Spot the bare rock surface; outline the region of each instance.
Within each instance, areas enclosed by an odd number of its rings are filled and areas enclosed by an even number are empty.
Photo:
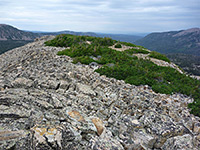
[[[126,84],[122,81],[101,76],[97,73],[89,66],[78,64],[72,64],[71,58],[64,56],[57,56],[56,53],[64,48],[46,47],[43,42],[54,37],[44,37],[34,42],[0,55],[0,149],[25,150],[53,150],[58,149],[69,150],[82,150],[80,149],[91,150],[172,150],[178,149],[185,150],[196,150],[200,149],[200,119],[190,113],[186,105],[194,100],[181,94],[170,95],[155,93],[147,86],[137,86]]]

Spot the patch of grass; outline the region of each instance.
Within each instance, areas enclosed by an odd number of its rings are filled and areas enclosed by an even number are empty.
[[[58,55],[67,55],[73,58],[74,63],[80,62],[84,64],[88,64],[92,62],[96,62],[103,65],[103,66],[95,71],[99,73],[108,77],[112,77],[121,80],[123,80],[127,83],[138,85],[149,85],[156,92],[168,94],[177,93],[181,93],[192,97],[196,100],[188,106],[191,108],[191,112],[195,115],[200,116],[200,81],[197,80],[180,73],[176,70],[174,68],[158,66],[149,60],[138,59],[129,55],[135,53],[150,53],[140,48],[138,49],[133,48],[129,50],[123,51],[118,51],[108,48],[111,44],[112,45],[117,42],[111,39],[91,37],[74,36],[68,35],[62,35],[57,37],[51,41],[46,42],[46,45],[57,46],[59,45],[68,47],[70,45],[70,49],[67,49],[58,53]],[[150,55],[151,57],[163,60],[169,62],[169,60],[163,55],[156,52],[151,52]],[[92,57],[96,57],[101,56],[98,60],[93,60]],[[111,67],[108,67],[107,64],[111,64],[109,63],[115,64]],[[92,43],[87,45],[86,41],[90,41]],[[124,42],[119,42],[125,45]],[[134,45],[128,43],[127,45]]]
[[[134,49],[129,49],[124,51],[129,54],[130,54],[130,55],[139,53],[142,54],[149,54],[150,52],[146,50],[133,48]]]
[[[170,63],[170,60],[164,55],[154,51],[152,51],[149,56],[150,57],[154,58],[165,61]]]
[[[136,44],[125,42],[119,42],[126,46],[135,47],[139,47],[135,45]]]
[[[94,60],[88,56],[82,56],[78,57],[75,57],[73,61],[74,65],[75,64],[79,62],[83,64],[85,64],[89,65],[91,62],[95,62],[95,60]]]
[[[107,46],[112,46],[115,42],[116,44],[116,41],[111,39],[111,38],[104,37],[104,38],[97,37],[85,36],[79,36],[67,34],[62,34],[57,36],[55,36],[57,37],[52,40],[46,42],[44,43],[48,46],[65,47],[77,46],[77,45],[86,43],[87,44],[86,42],[88,41],[92,41],[92,45],[94,46],[94,45],[98,46],[96,45]]]
[[[119,43],[118,42],[115,46],[115,48],[122,48],[122,45]]]

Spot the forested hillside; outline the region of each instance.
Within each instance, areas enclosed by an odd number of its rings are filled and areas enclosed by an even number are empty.
[[[141,45],[151,50],[154,50],[163,53],[167,54],[170,53],[181,53],[188,54],[199,55],[200,57],[200,28],[192,28],[192,29],[177,31],[164,32],[156,33],[152,33],[143,38],[136,41],[136,44]]]
[[[191,55],[187,54],[182,54],[178,53],[180,54],[167,54],[167,57],[173,62],[178,65],[185,71],[189,74],[191,74],[195,75],[200,76],[200,56]]]

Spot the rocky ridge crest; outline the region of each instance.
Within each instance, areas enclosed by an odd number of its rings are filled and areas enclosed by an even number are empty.
[[[12,50],[0,55],[0,116],[1,120],[0,125],[0,149],[21,149],[25,150],[33,149],[41,150],[68,149],[123,150],[123,149],[134,150],[142,149],[149,150],[159,150],[157,149],[168,150],[185,149],[198,150],[200,146],[200,118],[190,114],[186,105],[194,100],[179,94],[170,95],[155,93],[147,86],[136,86],[124,83],[124,81],[114,79],[101,76],[90,66],[80,64],[76,65],[71,63],[72,59],[66,56],[57,56],[56,53],[64,48],[46,47],[43,42],[54,37],[42,37],[34,42]]]

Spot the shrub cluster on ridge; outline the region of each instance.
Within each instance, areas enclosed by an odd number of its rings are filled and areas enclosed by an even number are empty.
[[[110,38],[103,38],[86,36],[64,35],[59,35],[54,39],[45,43],[48,46],[71,47],[62,51],[58,52],[58,55],[66,55],[72,57],[75,63],[79,62],[85,64],[90,64],[91,62],[95,62],[102,65],[99,69],[95,70],[97,72],[108,77],[112,77],[126,82],[135,85],[149,85],[156,92],[168,94],[177,93],[185,94],[194,98],[194,102],[188,105],[191,109],[191,113],[195,115],[200,116],[200,81],[180,73],[176,70],[172,68],[159,66],[153,63],[149,60],[139,59],[132,55],[136,53],[141,53],[146,54],[150,53],[149,56],[154,58],[159,59],[170,62],[168,58],[160,53],[154,52],[150,52],[139,46],[137,46],[131,43],[121,42],[113,40]],[[120,44],[133,47],[133,49],[122,51],[118,51],[108,48],[116,43]],[[110,66],[107,64],[111,64],[111,63],[115,65]],[[138,47],[137,49],[134,47]]]

